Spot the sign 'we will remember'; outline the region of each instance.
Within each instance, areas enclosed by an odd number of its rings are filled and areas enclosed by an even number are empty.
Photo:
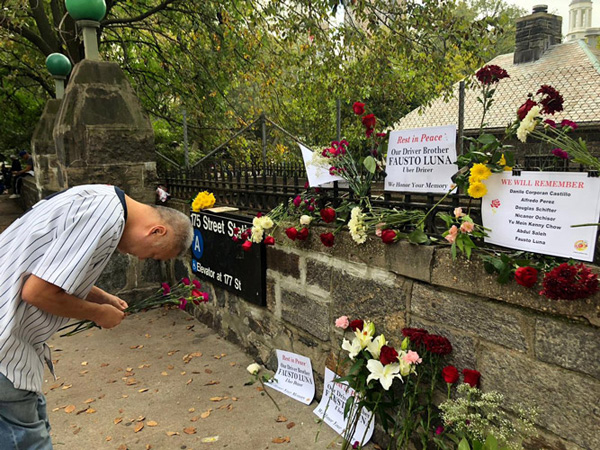
[[[597,230],[597,226],[571,227],[575,225],[597,223],[600,213],[600,178],[589,177],[586,173],[546,172],[522,172],[520,176],[516,176],[509,172],[498,173],[485,180],[488,192],[482,200],[482,220],[485,227],[491,229],[484,242],[532,252],[588,261],[593,261]]]

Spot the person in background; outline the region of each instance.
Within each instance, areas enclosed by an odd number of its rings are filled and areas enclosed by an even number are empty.
[[[188,216],[174,209],[137,202],[113,185],[84,185],[76,186],[41,200],[0,234],[0,383],[0,450],[51,450],[52,446],[45,398],[42,392],[45,360],[54,375],[50,350],[46,341],[71,318],[92,320],[102,328],[112,328],[122,323],[127,302],[94,286],[115,250],[143,259],[168,260],[190,250],[194,231]]]
[[[25,167],[22,169],[13,171],[12,176],[13,194],[8,198],[14,199],[19,198],[21,193],[23,178],[27,176],[34,176],[33,161],[31,155],[26,151],[24,150],[19,153],[19,157],[25,161]]]

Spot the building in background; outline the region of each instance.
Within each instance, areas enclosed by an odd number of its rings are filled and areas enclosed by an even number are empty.
[[[598,36],[600,36],[600,28],[592,28],[592,19],[593,5],[592,0],[572,0],[569,6],[569,19],[568,32],[566,38],[567,41],[573,41],[581,39],[585,39],[591,47],[596,48],[597,46]]]

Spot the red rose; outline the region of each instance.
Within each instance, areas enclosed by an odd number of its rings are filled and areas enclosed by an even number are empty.
[[[530,288],[537,283],[538,279],[538,272],[535,268],[527,266],[528,267],[519,267],[515,272],[515,280],[518,284],[528,288]]]
[[[446,355],[452,352],[452,346],[449,340],[443,336],[437,335],[433,335],[429,334],[423,337],[423,342],[425,346],[426,350],[432,353],[440,355]]]
[[[364,325],[364,321],[359,319],[351,320],[348,326],[353,331],[362,331]]]
[[[353,110],[356,115],[360,115],[364,114],[365,110],[364,108],[365,104],[360,102],[355,102],[353,106]]]
[[[459,373],[456,367],[455,367],[451,365],[444,367],[442,370],[442,376],[444,379],[446,383],[452,384],[456,383],[459,379]]]
[[[321,242],[327,247],[332,247],[334,244],[334,240],[335,238],[333,234],[329,232],[330,233],[324,233],[320,235]]]
[[[294,240],[292,241],[296,240],[298,233],[297,229],[294,227],[290,227],[286,229],[285,232],[289,239]]]
[[[476,387],[478,386],[481,375],[479,371],[468,369],[463,369],[462,374],[463,372],[464,382],[468,384],[472,387]]]
[[[381,236],[383,243],[388,244],[394,243],[397,235],[396,231],[389,229],[387,229],[382,231]]]
[[[303,227],[299,233],[297,235],[297,239],[303,241],[307,239],[309,234],[309,232],[308,228],[304,227]]]
[[[335,209],[331,208],[325,208],[320,210],[320,214],[323,221],[327,223],[330,223],[334,221],[336,216],[336,212]]]
[[[523,120],[527,114],[532,108],[532,107],[537,105],[537,103],[531,99],[527,99],[527,100],[524,104],[520,106],[517,112],[517,115],[519,120]]]
[[[364,126],[368,129],[372,129],[375,127],[376,121],[375,115],[371,113],[371,114],[366,115],[362,118],[362,122]]]
[[[274,245],[275,243],[274,237],[272,236],[266,236],[264,240],[264,243],[267,245]]]
[[[385,345],[381,347],[380,356],[380,361],[384,366],[389,364],[391,363],[398,362],[398,354],[396,350],[392,347],[390,347]]]
[[[247,252],[248,251],[251,249],[252,243],[251,241],[247,240],[242,245],[242,249]]]

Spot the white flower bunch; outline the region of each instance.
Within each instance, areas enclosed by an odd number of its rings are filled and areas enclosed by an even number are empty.
[[[255,217],[253,220],[253,226],[251,232],[251,238],[250,238],[253,243],[259,243],[263,241],[264,235],[264,231],[271,229],[274,225],[273,220],[269,216],[265,215],[260,217]]]
[[[526,142],[527,135],[532,132],[537,124],[536,118],[539,116],[541,109],[539,106],[533,106],[526,115],[521,122],[517,130],[517,135],[518,139],[522,142]]]
[[[356,206],[351,211],[351,217],[348,223],[350,234],[352,238],[357,244],[361,244],[365,242],[367,237],[367,232],[368,228],[364,221],[364,215],[361,210],[360,207]]]

